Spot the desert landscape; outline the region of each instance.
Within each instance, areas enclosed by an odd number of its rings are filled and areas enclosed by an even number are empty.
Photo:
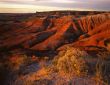
[[[0,81],[0,85],[110,85],[110,12],[108,11],[49,11],[47,12],[25,13],[1,13],[0,16]]]

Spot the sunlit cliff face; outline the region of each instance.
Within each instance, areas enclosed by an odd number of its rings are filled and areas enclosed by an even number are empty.
[[[88,11],[95,10],[99,10],[97,11],[104,10],[104,11],[108,10],[108,12],[110,7],[109,3],[110,5],[110,0],[0,0],[0,12],[12,12],[10,13],[15,12],[31,12],[42,11],[46,11],[61,10],[83,10],[81,11],[90,10]]]

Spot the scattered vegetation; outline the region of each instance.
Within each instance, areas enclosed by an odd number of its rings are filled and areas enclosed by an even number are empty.
[[[70,76],[71,74],[71,77],[76,76],[80,76],[78,77],[84,76],[82,77],[86,76],[90,76],[92,77],[93,75],[93,81],[95,78],[95,82],[96,81],[98,85],[100,84],[101,85],[109,85],[110,81],[110,74],[109,76],[110,70],[110,60],[109,62],[110,58],[110,53],[108,52],[102,52],[98,54],[98,58],[94,58],[96,59],[96,61],[92,61],[92,64],[91,62],[92,56],[91,56],[87,53],[84,51],[77,49],[79,48],[67,47],[66,49],[60,52],[59,52],[58,56],[56,56],[53,60],[52,65],[50,65],[49,69],[50,71],[55,72],[62,74],[63,73],[68,75],[66,76]],[[93,72],[94,73],[90,73],[92,69],[94,69]]]
[[[96,69],[95,76],[94,76],[97,83],[97,84],[101,84],[108,85],[108,82],[106,77],[105,79],[105,74],[106,68],[104,68],[104,66],[103,62],[98,62],[96,66]]]
[[[94,76],[96,81],[97,81],[98,84],[107,85],[109,85],[110,83],[110,68],[109,70],[110,66],[110,53],[108,52],[101,52],[103,53],[99,53],[98,56],[99,57],[97,62],[96,67],[95,76]]]
[[[64,73],[72,75],[73,74],[80,76],[85,75],[88,73],[88,63],[86,62],[86,58],[90,56],[84,51],[82,51],[76,48],[68,47],[67,48],[67,49],[63,51],[62,51],[58,54],[59,55],[55,57],[52,63],[52,67],[54,71],[60,72],[64,72]]]
[[[32,61],[31,62],[31,57],[29,57],[23,54],[24,55],[13,55],[9,60],[9,62],[7,62],[10,68],[17,70],[18,69],[19,70],[21,66],[25,66],[30,64]]]
[[[21,67],[28,65],[31,63],[32,63],[31,58],[23,54],[22,55],[12,54],[13,55],[4,56],[8,58],[5,59],[5,58],[1,60],[0,61],[1,61],[0,64],[0,83],[3,85],[4,85],[4,83],[8,80],[6,79],[10,76],[9,75],[14,73],[15,72],[19,72]],[[11,76],[12,77],[13,76],[20,75],[17,73]]]
[[[17,55],[15,54],[11,55],[7,61],[0,63],[0,74],[2,74],[2,80],[7,78],[8,73],[16,71],[20,71],[21,67],[25,67],[32,64],[33,62],[34,61],[37,62],[40,68],[35,72],[31,74],[25,78],[24,76],[26,76],[23,74],[19,76],[23,76],[22,84],[25,85],[59,85],[63,85],[64,83],[68,83],[66,84],[65,85],[71,84],[73,83],[72,79],[74,78],[72,77],[81,78],[89,78],[89,80],[95,82],[96,84],[94,85],[109,85],[110,83],[110,63],[110,53],[108,52],[102,52],[97,55],[99,56],[94,59],[96,59],[95,63],[93,60],[92,63],[91,63],[90,59],[91,60],[95,57],[90,56],[86,51],[81,50],[77,48],[69,47],[67,47],[67,48],[59,52],[60,53],[56,56],[55,56],[53,60],[49,60],[49,58],[47,57],[39,58],[35,56],[29,57],[23,54],[21,55]],[[18,85],[19,80],[16,82],[9,85]],[[90,73],[90,69],[91,71],[93,67],[94,68],[93,73]],[[19,75],[18,73],[15,75]],[[92,64],[95,64],[93,65],[89,65]],[[32,59],[33,61],[31,61]],[[83,79],[82,80],[83,82]],[[68,82],[67,81],[68,79]]]

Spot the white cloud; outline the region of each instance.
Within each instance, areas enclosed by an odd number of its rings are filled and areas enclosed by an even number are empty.
[[[9,2],[14,1],[20,2],[19,1],[21,2],[22,1],[37,1],[35,0],[0,0],[1,1],[9,1],[7,2],[11,1]]]
[[[61,7],[56,7],[52,6],[54,7],[50,6],[44,6],[32,5],[22,4],[18,4],[6,3],[0,2],[0,13],[11,13],[9,12],[14,13],[22,13],[20,12],[25,13],[34,12],[35,13],[37,11],[47,11],[60,10],[89,10],[87,9],[73,8],[71,8],[65,7],[67,8]]]
[[[18,3],[16,2],[20,3],[18,2],[23,3],[21,2],[25,3],[23,2],[28,3],[34,3],[32,2],[37,3],[75,3],[79,1],[71,0],[0,0],[0,2],[14,2]]]
[[[97,10],[110,10],[109,7],[110,9],[109,1],[110,3],[110,0],[0,0],[0,11],[3,11],[3,8],[6,12],[6,9],[10,11],[12,10],[13,12],[15,9],[15,13],[17,10],[20,11],[20,8],[22,12],[24,9],[24,12],[28,12],[28,11],[30,12],[34,12],[38,10],[39,11],[45,11],[60,10],[92,10],[90,9]],[[25,11],[26,9],[27,11]]]
[[[61,3],[77,3],[79,1],[69,0],[37,0],[35,1],[42,2],[48,2]]]

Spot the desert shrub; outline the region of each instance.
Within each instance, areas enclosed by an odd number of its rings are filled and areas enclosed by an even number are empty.
[[[102,61],[99,60],[96,65],[95,77],[94,75],[94,77],[97,83],[98,84],[105,85],[109,85],[108,82],[109,84],[109,79],[107,75],[109,74],[107,73],[106,75],[107,70],[106,72],[107,69],[106,64]]]
[[[86,57],[89,57],[89,55],[84,51],[79,50],[78,48],[68,47],[67,48],[59,53],[58,56],[55,57],[52,63],[53,67],[52,65],[53,71],[62,72],[70,74],[75,74],[79,76],[87,74],[88,70],[88,65],[86,61]]]
[[[98,83],[104,84],[105,85],[109,85],[110,83],[110,79],[109,81],[110,77],[110,74],[109,76],[110,72],[110,68],[109,70],[110,66],[110,53],[108,52],[102,52],[98,54],[98,58],[99,57],[96,65],[95,78],[95,79],[97,82]]]
[[[25,55],[15,55],[11,56],[11,57],[7,63],[8,63],[10,68],[17,70],[20,70],[18,69],[22,66],[29,65],[27,64],[31,63],[31,58]]]

